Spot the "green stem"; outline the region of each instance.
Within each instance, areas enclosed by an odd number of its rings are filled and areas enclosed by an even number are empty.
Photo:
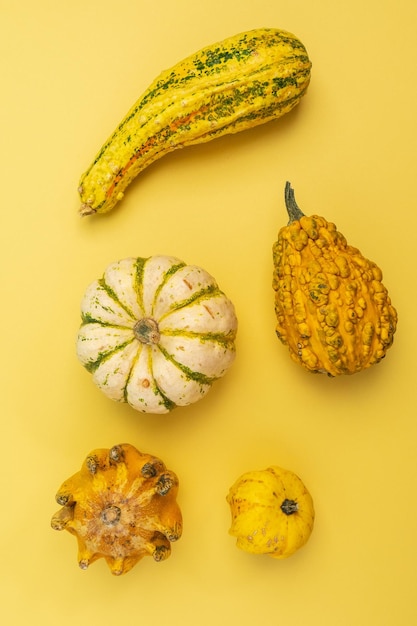
[[[295,200],[294,190],[291,186],[291,182],[286,182],[285,189],[285,202],[287,211],[290,219],[288,223],[289,224],[300,219],[305,215],[298,206]]]
[[[142,343],[149,345],[158,343],[160,338],[159,330],[157,322],[151,318],[144,318],[139,320],[138,320],[133,329],[135,337]]]

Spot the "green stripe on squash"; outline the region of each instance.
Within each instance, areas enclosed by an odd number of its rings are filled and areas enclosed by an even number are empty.
[[[134,338],[131,339],[131,340],[124,343],[111,350],[100,353],[98,357],[93,361],[87,362],[84,366],[90,373],[94,373],[98,368],[101,365],[107,360],[119,352],[123,351],[129,344],[133,342]]]

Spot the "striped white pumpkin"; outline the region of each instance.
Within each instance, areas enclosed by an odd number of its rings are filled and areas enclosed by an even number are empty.
[[[220,290],[214,278],[203,269],[169,256],[152,256],[148,258],[127,258],[108,265],[102,278],[95,281],[87,288],[81,303],[82,322],[77,339],[77,355],[80,361],[93,375],[94,382],[110,398],[116,401],[129,403],[134,409],[146,413],[166,413],[177,407],[194,403],[206,395],[214,381],[224,375],[234,361],[237,320],[233,304]]]

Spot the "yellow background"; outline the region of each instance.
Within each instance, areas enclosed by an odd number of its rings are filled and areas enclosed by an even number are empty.
[[[417,623],[415,594],[417,545],[416,284],[417,4],[412,0],[315,0],[212,0],[206,4],[189,0],[0,1],[1,124],[1,413],[2,417],[0,550],[1,560],[0,602],[3,624],[102,624],[191,625],[386,626]],[[166,416],[145,416],[105,398],[74,356],[80,301],[85,288],[115,259],[156,254],[172,254],[208,270],[235,304],[239,320],[237,358],[232,369],[201,402]],[[133,183],[120,206],[106,217],[78,218],[77,180],[107,136],[157,74],[198,49],[238,32],[264,26],[280,27],[295,33],[305,44],[313,62],[311,87],[299,107],[285,118],[237,135],[171,154],[149,168]],[[271,248],[279,228],[287,222],[282,194],[286,179],[292,181],[301,209],[332,219],[353,245],[379,264],[400,320],[394,344],[381,364],[353,377],[333,379],[310,375],[292,361],[274,333]],[[56,489],[79,467],[90,449],[128,442],[161,457],[180,477],[180,498],[185,532],[165,563],[145,559],[124,577],[112,577],[102,559],[85,572],[77,567],[75,538],[50,529]],[[240,473],[279,464],[298,473],[312,493],[316,508],[316,526],[308,544],[285,562],[239,552],[228,532],[231,516],[224,496]]]

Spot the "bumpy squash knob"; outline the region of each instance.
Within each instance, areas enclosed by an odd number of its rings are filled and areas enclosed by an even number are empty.
[[[66,530],[76,536],[78,544],[78,563],[82,570],[101,557],[105,559],[113,575],[125,574],[144,556],[151,555],[156,562],[170,557],[171,543],[178,540],[182,533],[182,515],[176,500],[178,489],[178,478],[172,471],[168,470],[160,459],[140,452],[130,444],[121,444],[109,449],[98,449],[90,452],[79,471],[62,484],[55,499],[63,507],[52,517],[51,524],[55,530]]]
[[[264,470],[248,472],[239,477],[230,489],[227,498],[231,510],[232,522],[229,533],[237,538],[236,544],[238,548],[253,554],[265,554],[278,559],[286,558],[303,546],[309,538],[313,529],[315,515],[313,502],[310,494],[299,477],[292,472],[276,466],[271,466]]]
[[[358,249],[350,246],[334,224],[316,215],[306,217],[296,204],[291,184],[287,183],[285,191],[285,201],[290,220],[288,225],[280,229],[277,240],[273,246],[275,309],[277,319],[276,334],[283,344],[288,346],[292,359],[311,372],[325,373],[331,376],[356,373],[381,361],[392,344],[397,324],[397,313],[382,282],[382,272],[376,264],[363,256]]]

